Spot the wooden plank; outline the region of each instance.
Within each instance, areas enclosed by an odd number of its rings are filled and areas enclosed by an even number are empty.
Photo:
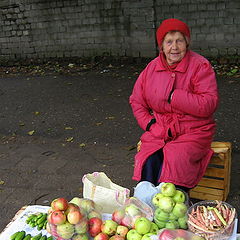
[[[225,173],[224,169],[216,168],[212,167],[208,167],[206,170],[205,174],[203,175],[205,176],[209,176],[213,177],[224,178],[225,174]]]
[[[214,179],[207,178],[203,177],[198,184],[200,186],[208,187],[213,188],[225,189],[224,188],[224,180]]]
[[[190,192],[190,197],[192,198],[204,200],[214,200],[225,201],[223,195],[214,195],[207,193],[201,193],[193,191]]]
[[[209,163],[209,164],[213,164],[223,166],[225,165],[224,157],[222,158],[217,154],[215,155],[213,155]]]
[[[212,188],[203,187],[199,186],[197,186],[190,191],[193,191],[201,193],[206,193],[218,196],[222,196],[223,194],[223,190]]]

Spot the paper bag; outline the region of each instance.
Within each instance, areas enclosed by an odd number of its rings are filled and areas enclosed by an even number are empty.
[[[102,208],[101,211],[103,213],[107,213],[112,214],[113,211],[122,206],[130,195],[130,190],[114,183],[110,180],[104,172],[95,172],[93,173],[84,175],[82,179],[83,185],[83,197],[86,198],[93,200],[94,202]]]

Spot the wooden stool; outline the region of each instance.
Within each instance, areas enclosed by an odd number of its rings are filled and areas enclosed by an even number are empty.
[[[193,198],[203,200],[217,200],[226,201],[227,197],[229,193],[230,186],[231,164],[231,142],[212,142],[211,147],[214,152],[214,154],[210,161],[204,176],[203,177],[195,188],[191,189],[190,194],[190,198]]]

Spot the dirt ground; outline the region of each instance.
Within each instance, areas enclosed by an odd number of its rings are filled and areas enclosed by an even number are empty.
[[[1,104],[0,123],[0,203],[2,207],[0,214],[0,230],[1,232],[13,216],[22,206],[32,204],[48,205],[53,198],[63,196],[69,199],[73,197],[82,195],[82,178],[84,174],[97,171],[103,171],[116,183],[130,189],[132,193],[136,184],[131,178],[133,169],[133,159],[136,152],[136,145],[142,132],[133,117],[128,101],[134,82],[147,62],[123,61],[102,62],[97,64],[88,62],[48,63],[44,65],[33,65],[5,67],[0,68],[0,98]],[[240,130],[239,126],[240,112],[240,76],[217,75],[220,98],[220,102],[218,110],[215,115],[217,126],[216,141],[229,141],[233,144],[231,178],[231,188],[227,201],[235,207],[240,214],[240,192],[239,185],[240,161]]]

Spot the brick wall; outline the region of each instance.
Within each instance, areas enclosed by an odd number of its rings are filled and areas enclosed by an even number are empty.
[[[0,60],[27,59],[41,58],[82,57],[101,56],[105,55],[116,56],[145,57],[152,57],[156,55],[157,51],[155,39],[155,29],[164,18],[175,17],[185,21],[190,26],[192,33],[192,48],[206,56],[231,55],[240,55],[240,1],[206,0],[134,0],[128,1],[110,0],[0,0]]]

